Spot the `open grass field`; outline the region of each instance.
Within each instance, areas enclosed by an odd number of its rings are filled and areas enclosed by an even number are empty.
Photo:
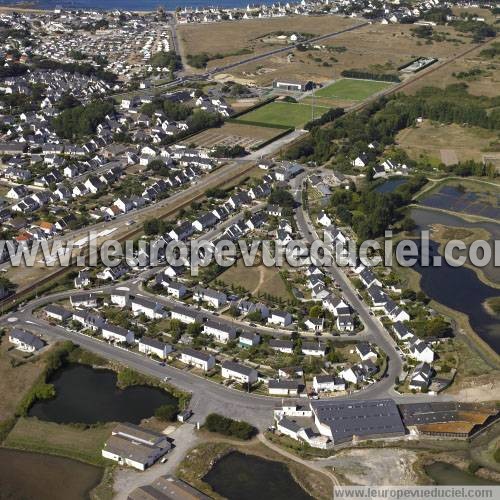
[[[339,78],[343,70],[358,69],[381,73],[397,73],[398,67],[420,56],[428,56],[446,60],[471,46],[469,38],[449,27],[434,27],[435,31],[444,35],[446,40],[429,44],[413,35],[411,25],[389,25],[374,24],[324,40],[315,47],[305,51],[294,50],[290,60],[285,53],[234,68],[230,73],[236,78],[241,78],[263,86],[270,85],[274,79],[291,78],[299,80],[313,80],[319,83],[324,83]]]
[[[246,121],[260,122],[269,124],[282,125],[299,128],[312,119],[312,108],[311,104],[294,103],[284,102],[273,102],[241,116],[239,119]],[[329,107],[319,106],[315,106],[315,117],[317,118],[322,114],[328,111]]]
[[[243,286],[249,292],[257,298],[259,294],[266,293],[287,300],[291,298],[277,268],[270,268],[262,265],[251,267],[246,267],[241,259],[236,264],[232,266],[218,277],[218,281],[223,281],[226,285]]]
[[[304,16],[289,16],[281,18],[256,19],[205,24],[178,25],[177,30],[184,54],[197,54],[205,52],[210,55],[219,54],[228,56],[209,62],[208,68],[220,66],[249,57],[249,54],[231,55],[241,51],[245,51],[255,55],[283,45],[269,43],[265,36],[274,32],[281,31],[319,35],[339,31],[359,23],[359,21],[335,16],[308,17]]]
[[[19,419],[3,444],[8,447],[58,455],[79,460],[97,465],[104,465],[109,464],[101,455],[101,451],[105,442],[111,434],[111,430],[115,424],[109,424],[87,428],[81,428],[74,426],[41,421],[35,418],[23,418]]]
[[[426,120],[417,127],[405,129],[398,134],[396,140],[398,145],[406,151],[413,160],[428,158],[432,161],[442,162],[446,165],[451,165],[461,161],[469,160],[482,161],[482,155],[485,151],[499,149],[494,145],[499,138],[497,133],[477,127],[464,127],[455,124],[447,125],[438,125]]]
[[[207,130],[185,140],[183,143],[190,144],[195,143],[198,147],[209,148],[215,147],[220,145],[229,146],[240,145],[246,149],[249,150],[258,146],[264,142],[273,138],[283,131],[279,129],[262,127],[244,124],[234,123],[225,123],[222,127]]]
[[[337,80],[337,81],[316,91],[314,96],[329,98],[349,100],[360,101],[365,99],[376,93],[380,92],[390,86],[392,84],[386,82],[369,80],[351,79],[346,79]]]

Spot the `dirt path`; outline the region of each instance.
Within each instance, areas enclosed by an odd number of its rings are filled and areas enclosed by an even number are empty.
[[[316,471],[322,474],[327,476],[331,481],[334,486],[340,486],[340,482],[335,475],[318,464],[312,461],[302,459],[293,454],[282,449],[282,448],[267,440],[265,436],[260,432],[257,437],[260,442],[267,447],[279,454],[289,459]]]
[[[256,287],[250,292],[252,296],[253,295],[257,294],[257,293],[262,286],[264,282],[265,278],[263,269],[261,268],[259,268],[259,281]]]

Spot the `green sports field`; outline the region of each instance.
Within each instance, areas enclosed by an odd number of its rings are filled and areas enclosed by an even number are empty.
[[[283,102],[273,102],[241,116],[237,120],[257,122],[276,125],[282,125],[292,127],[300,127],[311,120],[312,115],[311,110],[311,105],[306,104]],[[326,112],[330,108],[322,106],[315,106],[315,118],[317,118]]]
[[[348,79],[346,78],[337,81],[326,87],[320,89],[315,92],[316,96],[321,97],[360,101],[365,99],[376,93],[381,91],[391,86],[391,83],[371,80]]]

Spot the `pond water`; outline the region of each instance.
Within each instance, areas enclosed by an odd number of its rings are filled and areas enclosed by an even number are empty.
[[[500,194],[496,193],[492,193],[488,194],[460,188],[452,186],[443,186],[438,191],[427,196],[420,200],[420,204],[434,208],[443,209],[455,212],[486,217],[499,220],[500,218]]]
[[[386,181],[380,184],[376,187],[375,186],[375,191],[381,193],[391,193],[397,189],[400,186],[406,183],[408,179],[402,178],[394,178]]]
[[[491,346],[496,352],[500,352],[500,319],[487,313],[484,307],[484,303],[488,298],[500,296],[500,290],[485,284],[478,277],[475,271],[466,267],[452,267],[445,263],[439,267],[423,267],[418,264],[412,268],[421,275],[421,288],[428,296],[440,303],[454,310],[462,312],[468,316],[471,326],[477,334]],[[420,209],[413,209],[411,215],[421,229],[427,229],[433,224],[441,224],[451,227],[483,227],[496,234],[500,228],[497,224],[480,223],[468,223],[457,217],[450,216],[447,214]],[[438,255],[438,243],[431,242],[431,255]],[[498,269],[492,269],[490,273],[498,273]]]
[[[89,497],[89,492],[101,482],[103,472],[102,468],[82,463],[74,460],[42,454],[0,448],[0,498],[15,500],[33,499],[40,500],[80,500]]]
[[[286,465],[282,463],[268,460],[259,457],[238,452],[232,452],[222,458],[215,465],[202,479],[211,486],[215,492],[231,500],[309,500],[313,498],[307,494],[294,479]]]
[[[476,476],[464,471],[453,465],[445,462],[433,462],[425,467],[425,472],[437,485],[448,486],[446,485],[464,486],[487,485],[498,485],[499,483]]]
[[[50,400],[36,402],[29,411],[29,416],[33,416],[42,420],[60,423],[77,423],[92,424],[100,422],[129,422],[137,424],[143,419],[152,416],[156,408],[162,405],[177,402],[175,397],[159,388],[144,386],[132,386],[123,390],[116,387],[117,377],[115,372],[109,370],[95,369],[86,365],[72,364],[57,371],[49,381],[56,387],[56,397]]]

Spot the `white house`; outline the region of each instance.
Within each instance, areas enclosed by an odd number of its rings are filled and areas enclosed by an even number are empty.
[[[355,349],[362,361],[365,361],[369,359],[375,360],[378,356],[376,351],[372,348],[370,344],[366,342],[361,342],[356,345]]]
[[[44,311],[46,315],[50,318],[60,322],[63,322],[67,320],[72,317],[72,312],[60,306],[54,304],[50,304],[45,307]]]
[[[15,345],[17,349],[18,349],[24,352],[32,353],[39,350],[43,348],[45,344],[40,338],[27,331],[18,329],[13,329],[9,334],[9,342]]]
[[[326,347],[320,343],[318,342],[303,342],[302,345],[302,353],[305,355],[321,357],[325,355],[326,353]]]
[[[423,389],[427,389],[431,381],[432,373],[432,368],[430,364],[425,362],[422,362],[414,368],[408,385],[410,390],[415,390],[422,391]]]
[[[166,316],[166,313],[162,305],[158,303],[145,298],[139,297],[135,297],[130,301],[133,314],[137,316],[143,314],[150,319],[160,319]]]
[[[415,359],[421,362],[432,363],[434,360],[434,352],[425,342],[415,336],[409,346],[410,356]]]
[[[285,327],[291,324],[292,322],[292,318],[291,314],[285,311],[272,311],[270,316],[267,320],[269,324],[279,325],[277,326]]]
[[[322,226],[327,227],[331,226],[333,221],[332,220],[331,218],[326,212],[322,211],[318,214],[317,218],[317,222],[322,225]]]
[[[268,383],[268,390],[269,394],[273,395],[284,396],[297,396],[299,392],[301,385],[299,380],[289,380],[271,379]]]
[[[105,323],[101,329],[103,338],[109,341],[121,343],[133,344],[135,339],[133,332],[122,327],[109,324],[110,323]]]
[[[215,364],[215,358],[211,355],[209,353],[197,351],[193,349],[187,348],[181,352],[180,361],[188,365],[196,367],[206,372],[214,368]]]
[[[353,384],[357,384],[365,380],[366,375],[362,368],[358,365],[354,365],[354,366],[347,368],[343,370],[339,373],[339,377]]]
[[[129,291],[124,289],[116,289],[112,291],[110,296],[110,300],[112,304],[122,308],[127,307],[129,303]]]
[[[171,318],[181,321],[182,323],[189,324],[199,321],[199,315],[193,312],[189,312],[188,308],[183,308],[175,306],[171,306]]]
[[[227,297],[224,293],[213,290],[209,288],[196,287],[193,293],[193,301],[199,301],[204,302],[217,309],[221,307],[227,303]]]
[[[241,383],[251,384],[255,383],[258,379],[258,374],[256,370],[252,368],[246,366],[232,361],[224,361],[221,366],[221,374],[224,379],[228,379],[235,380]]]
[[[187,292],[187,288],[181,283],[173,282],[171,282],[167,284],[167,293],[178,299],[181,299],[186,296]]]
[[[336,320],[336,327],[339,331],[346,332],[353,332],[354,330],[354,322],[351,315],[339,315]]]
[[[252,347],[258,345],[260,342],[260,335],[254,332],[244,332],[240,334],[239,339],[239,344],[243,347]]]
[[[313,331],[318,332],[322,332],[324,328],[324,319],[322,318],[309,318],[305,321],[305,325],[307,329]]]
[[[292,354],[293,352],[293,342],[290,340],[271,339],[269,342],[269,347],[274,350],[284,353],[288,354]]]
[[[172,346],[156,339],[144,336],[139,340],[138,347],[140,352],[149,355],[154,355],[161,359],[166,359],[167,355],[173,351]]]
[[[236,329],[233,327],[208,319],[203,326],[203,333],[204,333],[213,337],[220,343],[227,343],[232,340],[236,339]]]
[[[89,293],[79,294],[71,295],[70,298],[71,305],[74,307],[85,307],[90,308],[97,307],[98,301],[99,296],[97,294]]]
[[[296,422],[285,417],[276,422],[276,427],[278,431],[282,434],[287,436],[293,439],[298,440],[298,435],[302,427]]]
[[[142,471],[154,464],[160,458],[170,450],[172,446],[164,434],[153,431],[128,423],[120,423],[114,429],[111,436],[106,442],[102,451],[102,457],[118,462],[121,465],[127,465]]]
[[[316,375],[313,379],[313,388],[316,393],[325,392],[340,391],[344,391],[346,387],[345,380],[340,377],[329,375]]]

